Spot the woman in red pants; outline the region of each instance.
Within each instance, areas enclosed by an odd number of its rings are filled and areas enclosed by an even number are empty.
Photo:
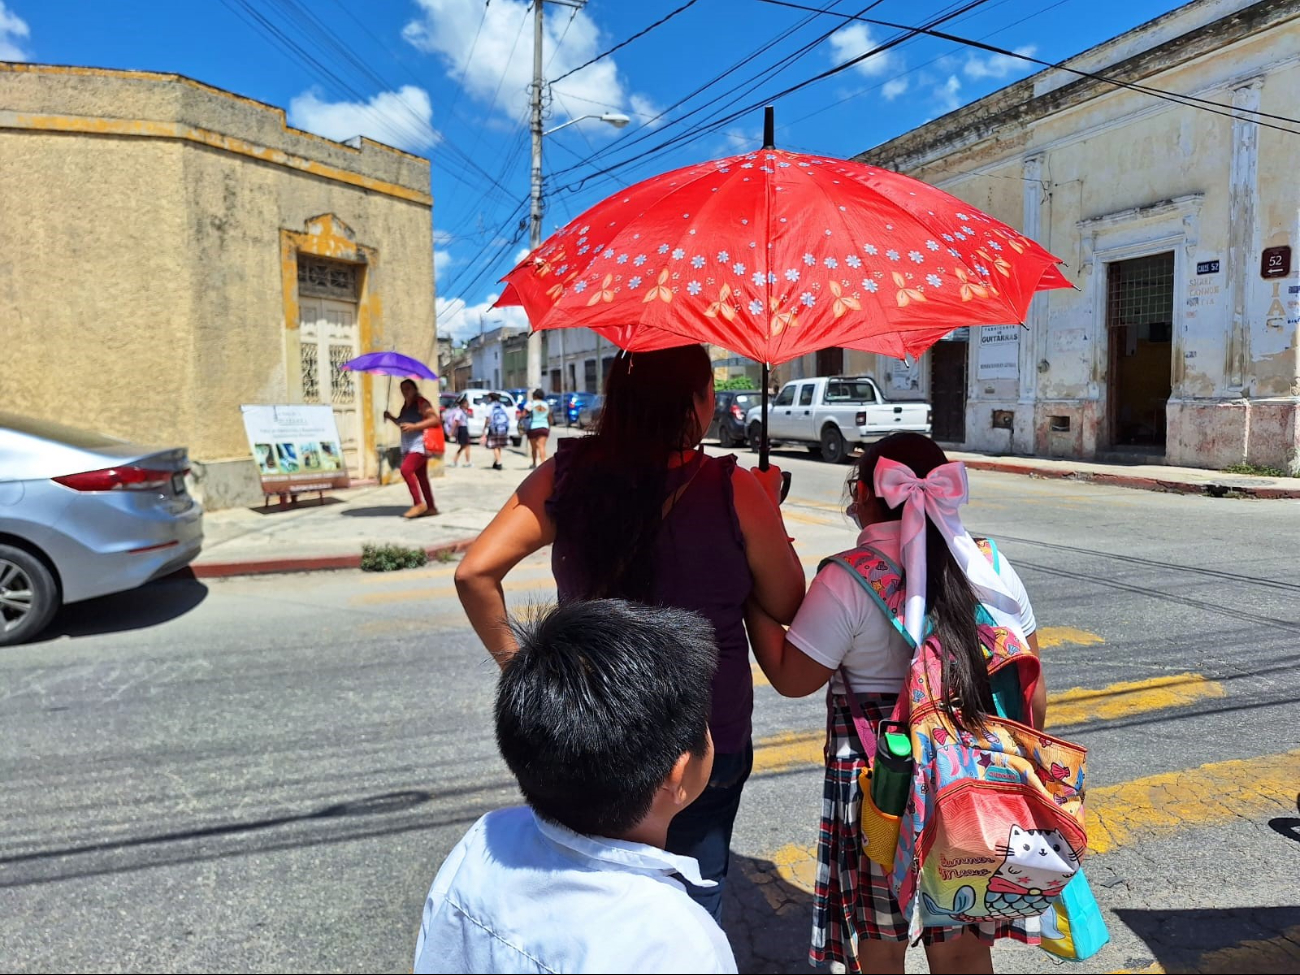
[[[413,506],[402,516],[409,519],[439,514],[433,496],[427,473],[427,457],[424,442],[424,431],[441,422],[437,412],[428,400],[419,394],[418,388],[414,380],[406,379],[400,385],[404,401],[402,411],[396,417],[386,410],[384,417],[398,425],[401,432],[401,449],[403,458],[400,470],[413,497]]]

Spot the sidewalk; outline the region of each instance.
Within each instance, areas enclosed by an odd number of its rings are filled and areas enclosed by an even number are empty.
[[[1263,477],[1225,473],[1213,470],[1156,465],[1113,465],[1081,461],[993,455],[948,451],[949,459],[963,461],[969,469],[1026,475],[1035,477],[1069,479],[1144,490],[1215,497],[1250,498],[1263,500],[1300,499],[1300,477]]]
[[[463,550],[487,524],[530,470],[526,443],[518,448],[507,447],[503,456],[504,471],[491,470],[491,453],[477,445],[473,447],[474,468],[445,468],[445,477],[430,479],[440,516],[407,520],[400,517],[412,504],[405,482],[351,489],[326,494],[323,503],[308,495],[295,507],[221,510],[205,514],[205,548],[191,568],[201,578],[283,572],[357,568],[364,544],[394,544],[424,548],[431,556]]]
[[[356,488],[327,495],[323,503],[306,498],[295,509],[231,509],[206,514],[204,551],[192,567],[199,578],[358,567],[363,544],[396,544],[424,548],[431,556],[464,550],[491,519],[528,472],[526,446],[505,449],[501,473],[490,469],[491,454],[477,445],[473,449],[475,468],[447,468],[444,477],[431,481],[441,515],[407,521],[400,516],[411,504],[405,483]],[[970,469],[1081,481],[1146,490],[1211,496],[1268,499],[1300,499],[1300,478],[1271,478],[1226,474],[1209,470],[1150,465],[1129,466],[956,452],[948,452],[951,459],[964,461]],[[577,433],[565,430],[560,437]]]

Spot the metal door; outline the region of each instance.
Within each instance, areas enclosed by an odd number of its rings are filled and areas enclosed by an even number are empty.
[[[324,298],[306,297],[300,299],[299,340],[301,371],[301,403],[332,405],[338,427],[343,455],[349,474],[354,477],[364,476],[361,449],[359,377],[355,373],[340,371],[338,366],[359,354],[359,329],[355,303]]]
[[[965,441],[965,416],[967,393],[968,343],[959,341],[939,341],[930,349],[932,411],[932,436],[937,441],[960,444]]]

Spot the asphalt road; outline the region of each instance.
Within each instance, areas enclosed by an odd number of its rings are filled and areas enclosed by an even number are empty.
[[[212,582],[174,581],[64,611],[48,641],[0,653],[0,969],[18,971],[409,971],[423,897],[443,855],[478,815],[517,800],[510,779],[493,751],[489,718],[494,673],[455,602],[449,564],[382,576],[350,572]],[[1042,630],[1055,729],[1089,746],[1090,879],[1111,925],[1113,944],[1077,971],[1300,971],[1300,819],[1297,811],[1300,588],[1294,570],[1300,504],[1172,496],[995,474],[973,474],[969,527],[997,538],[1029,588]],[[756,768],[739,815],[727,925],[743,971],[803,971],[809,923],[812,845],[820,801],[819,750],[825,710],[819,697],[787,702],[761,686],[755,703]],[[786,517],[807,564],[853,543],[838,506],[846,470],[789,453],[778,458],[796,474]],[[541,557],[520,568],[509,584],[516,606],[551,598],[548,564]],[[1036,973],[1058,964],[1035,948],[998,949],[998,970]]]

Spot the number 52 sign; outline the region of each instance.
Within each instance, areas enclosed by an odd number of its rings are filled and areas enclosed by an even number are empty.
[[[1291,249],[1288,245],[1265,248],[1262,253],[1261,266],[1261,277],[1265,279],[1287,277],[1291,270]]]

